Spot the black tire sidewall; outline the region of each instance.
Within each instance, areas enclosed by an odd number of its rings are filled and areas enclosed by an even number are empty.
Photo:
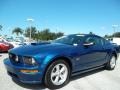
[[[70,72],[70,67],[68,63],[66,61],[62,60],[55,60],[48,68],[45,75],[44,82],[47,87],[51,89],[57,89],[62,87],[68,83],[69,82],[70,74],[71,70]],[[68,75],[66,80],[63,84],[59,85],[54,85],[51,80],[51,73],[54,66],[58,64],[62,64],[66,65],[66,66],[68,70]]]

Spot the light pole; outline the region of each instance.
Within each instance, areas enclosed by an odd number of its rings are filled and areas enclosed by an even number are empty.
[[[115,33],[118,27],[118,25],[114,25],[116,24],[112,25],[112,27],[114,32],[114,36],[112,37],[115,37]]]
[[[30,33],[29,40],[31,43],[31,36],[32,24],[34,21],[34,19],[30,18],[28,18],[27,21],[29,22],[30,26]]]

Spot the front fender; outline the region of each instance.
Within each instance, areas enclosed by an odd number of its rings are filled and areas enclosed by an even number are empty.
[[[110,57],[110,59],[113,55],[114,54],[116,58],[117,59],[119,55],[119,54],[116,50],[115,48],[112,48],[111,52],[109,53]]]
[[[43,64],[44,64],[48,65],[49,63],[54,61],[55,60],[59,58],[64,58],[68,59],[73,66],[74,66],[75,63],[74,62],[71,56],[63,55],[51,55],[47,56],[43,62]]]
[[[71,67],[74,71],[74,67],[75,63],[73,59],[69,56],[63,55],[48,55],[50,56],[46,56],[46,57],[41,64],[41,66],[44,70],[44,74],[46,70],[50,64],[52,62],[59,58],[65,58],[69,60],[72,65]]]

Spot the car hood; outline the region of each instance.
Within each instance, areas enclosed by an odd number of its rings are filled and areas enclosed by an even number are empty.
[[[20,46],[21,47],[11,49],[9,52],[12,53],[19,55],[28,56],[39,54],[48,53],[54,53],[67,51],[71,49],[71,47],[74,47],[71,45],[62,44],[54,43],[49,43],[45,44],[34,44],[30,45]]]

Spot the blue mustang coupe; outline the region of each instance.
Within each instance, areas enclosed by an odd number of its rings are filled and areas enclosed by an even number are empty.
[[[71,76],[79,74],[85,72],[95,69],[99,68],[104,67],[107,69],[112,70],[115,68],[116,62],[118,55],[116,50],[113,44],[103,38],[96,35],[82,34],[71,34],[73,35],[64,36],[53,41],[49,43],[50,42],[40,43],[33,43],[30,45],[22,46],[18,48],[11,49],[9,52],[9,58],[5,59],[4,62],[6,68],[8,73],[11,77],[24,83],[44,83],[48,88],[53,89],[59,88],[65,85],[69,82]]]

